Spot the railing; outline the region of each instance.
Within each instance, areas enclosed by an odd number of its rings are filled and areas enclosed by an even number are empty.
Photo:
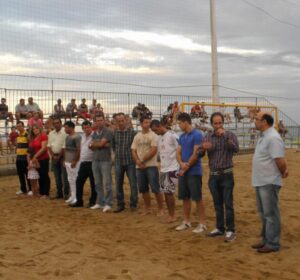
[[[114,92],[88,91],[61,90],[48,90],[10,89],[0,88],[0,97],[5,97],[10,111],[15,112],[14,108],[18,104],[20,99],[23,98],[27,101],[28,97],[33,97],[34,102],[38,103],[40,107],[43,111],[45,116],[50,116],[53,112],[56,100],[60,98],[65,109],[72,98],[76,99],[78,106],[82,98],[86,98],[86,104],[89,106],[94,98],[104,109],[104,113],[111,115],[117,112],[122,112],[131,115],[133,108],[139,103],[145,104],[148,107],[155,117],[160,118],[166,111],[169,104],[178,101],[179,104],[184,103],[200,102],[211,103],[211,97],[207,96],[194,96],[155,94],[134,93]],[[239,138],[242,149],[253,149],[256,139],[255,133],[253,133],[254,123],[246,119],[239,123],[234,119],[233,108],[228,111],[233,121],[230,123],[225,124],[226,128],[235,131]],[[279,109],[277,118],[282,119],[288,131],[284,138],[287,147],[295,147],[299,148],[300,144],[300,128],[298,124],[281,111]],[[275,106],[266,99],[261,97],[220,97],[220,103],[226,103],[257,106]],[[9,127],[5,125],[4,120],[0,120],[0,137],[4,143],[6,140],[6,136],[9,131]],[[0,164],[7,164],[12,162],[10,154],[1,156]],[[209,116],[213,112],[213,107],[205,107]],[[245,108],[241,107],[241,114],[247,115],[246,105]],[[134,127],[138,129],[138,122],[136,122]],[[190,111],[190,106],[185,109]]]

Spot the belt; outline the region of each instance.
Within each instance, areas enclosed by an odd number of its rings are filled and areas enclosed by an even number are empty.
[[[216,171],[212,171],[211,170],[210,175],[214,176],[223,175],[221,174],[231,173],[233,170],[232,166],[231,168],[224,169],[220,169]]]

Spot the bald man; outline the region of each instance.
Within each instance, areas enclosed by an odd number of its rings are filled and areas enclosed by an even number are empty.
[[[278,204],[279,194],[282,184],[282,178],[286,178],[288,175],[287,164],[284,156],[285,150],[283,140],[273,126],[274,122],[273,116],[265,112],[259,112],[255,118],[255,128],[261,132],[256,146],[252,164],[252,184],[256,191],[257,208],[262,221],[262,229],[261,233],[262,239],[259,243],[252,245],[252,248],[257,250],[260,253],[269,253],[277,251],[280,249],[280,231],[281,227],[280,216],[280,212]]]

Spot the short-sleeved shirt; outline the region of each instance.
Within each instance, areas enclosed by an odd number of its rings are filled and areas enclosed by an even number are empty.
[[[15,111],[15,112],[20,113],[27,113],[28,111],[28,109],[26,105],[24,105],[18,104],[17,106],[16,104]]]
[[[75,104],[69,103],[68,105],[67,103],[66,111],[69,112],[75,112],[73,111],[77,110],[77,105]]]
[[[52,151],[55,154],[59,154],[64,147],[65,149],[65,142],[67,135],[62,128],[58,133],[56,130],[54,130],[49,133],[48,146]]]
[[[128,128],[123,131],[119,130],[121,129],[117,129],[114,131],[113,140],[113,148],[115,151],[115,162],[118,164],[122,165],[126,165],[134,163],[134,161],[132,157],[131,148],[132,143],[135,135],[136,134],[134,130],[129,128]]]
[[[138,158],[142,160],[152,147],[157,147],[157,138],[156,134],[151,131],[150,131],[146,133],[140,132],[135,136],[133,142],[130,148],[137,151]],[[150,159],[145,162],[145,166],[148,167],[158,166],[157,160],[157,156],[155,155]],[[138,166],[135,167],[139,168]]]
[[[29,104],[29,103],[26,105],[28,112],[36,112],[40,111],[40,109],[37,103]]]
[[[88,106],[85,104],[80,104],[78,107],[78,111],[83,112],[87,112],[88,110]]]
[[[31,142],[29,146],[34,149],[35,155],[42,147],[42,142],[46,141],[48,140],[48,136],[46,134],[42,133],[40,135],[34,138]],[[44,160],[49,158],[48,151],[48,149],[46,149],[45,152],[38,157],[38,160]]]
[[[16,141],[16,140],[19,135],[18,132],[14,131],[12,131],[9,135],[9,139],[14,145]]]
[[[196,145],[201,145],[203,138],[202,134],[201,134],[198,130],[194,129],[190,132],[181,134],[179,140],[179,144],[181,147],[181,157],[183,162],[188,162],[193,153],[195,144]],[[189,168],[187,172],[184,174],[189,175],[202,175],[202,169],[201,160],[202,159],[198,158],[195,164]]]
[[[29,119],[28,122],[28,126],[30,127],[34,127],[32,126],[36,125],[40,128],[41,128],[43,127],[43,123],[41,119],[37,119],[36,121],[33,117]]]
[[[176,151],[178,144],[178,136],[174,131],[170,130],[169,129],[166,133],[158,137],[158,149],[160,157],[160,163],[161,169],[159,171],[167,173],[165,172],[175,171],[179,169],[179,165],[176,158]]]
[[[103,147],[95,150],[94,153],[93,161],[111,161],[111,147]],[[94,142],[95,141],[101,141],[101,139],[105,139],[111,144],[112,142],[113,134],[111,130],[105,127],[100,131],[95,131],[92,138]]]
[[[21,134],[20,132],[16,140],[17,144],[16,150],[17,160],[27,160],[27,156],[29,144],[28,136],[28,132],[24,130]]]
[[[0,114],[3,113],[1,114],[6,113],[8,112],[8,106],[5,104],[0,103]]]
[[[284,143],[282,139],[276,130],[272,127],[271,127],[262,133],[257,141],[252,163],[252,186],[257,187],[271,184],[281,186],[282,184],[282,180],[281,173],[278,168],[275,161],[276,158],[283,158],[285,154]]]
[[[72,162],[75,158],[77,149],[80,148],[81,138],[82,137],[78,134],[76,133],[72,135],[67,135],[65,142],[65,162]]]

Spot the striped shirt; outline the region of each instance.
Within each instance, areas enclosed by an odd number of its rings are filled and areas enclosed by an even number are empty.
[[[28,136],[28,132],[24,130],[23,133],[19,133],[18,137],[16,139],[17,146],[16,149],[17,160],[27,160],[26,158],[28,151],[29,143]]]
[[[212,143],[212,147],[209,151],[208,149],[209,167],[211,172],[214,172],[220,170],[231,168],[233,167],[233,161],[232,159],[234,154],[236,154],[239,150],[239,146],[237,138],[235,134],[227,130],[222,136],[217,136],[214,132],[210,133],[205,136],[205,140],[207,140]],[[228,145],[228,140],[231,139],[232,145]]]
[[[128,128],[123,131],[117,129],[114,131],[113,140],[113,148],[115,152],[115,162],[118,164],[122,165],[126,165],[134,163],[134,161],[132,157],[131,148],[132,143],[135,135],[136,134],[134,130]]]

